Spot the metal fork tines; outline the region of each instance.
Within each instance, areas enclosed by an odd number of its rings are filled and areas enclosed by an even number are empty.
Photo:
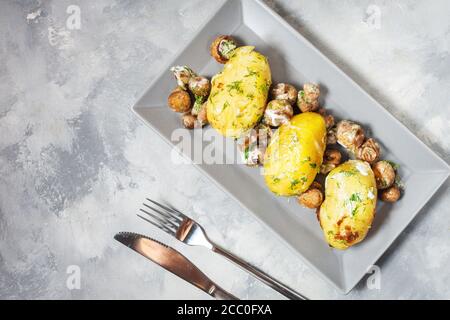
[[[175,236],[177,231],[182,223],[184,219],[183,214],[156,202],[150,199],[146,198],[146,200],[158,206],[159,209],[152,206],[144,202],[142,206],[146,207],[139,210],[144,213],[148,216],[152,218],[152,220],[142,216],[138,214],[140,218],[150,223],[164,231],[170,235]]]
[[[220,254],[247,271],[273,289],[291,299],[303,300],[307,300],[307,298],[275,279],[263,271],[222,248],[210,240],[207,236],[203,228],[196,222],[178,210],[169,205],[164,205],[146,197],[146,202],[142,203],[144,207],[139,210],[146,215],[137,214],[139,217],[178,239],[184,243],[190,245],[207,247],[213,251]]]

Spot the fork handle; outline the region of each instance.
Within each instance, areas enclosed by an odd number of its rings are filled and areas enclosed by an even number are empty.
[[[255,277],[276,291],[288,298],[292,300],[307,300],[309,299],[275,279],[263,271],[256,267],[246,262],[240,258],[229,252],[217,245],[213,244],[212,250],[217,253],[223,256],[243,269],[251,273]]]

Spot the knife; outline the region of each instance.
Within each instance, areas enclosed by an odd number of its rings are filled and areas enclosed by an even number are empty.
[[[228,292],[227,292],[212,281],[189,260],[184,256],[174,249],[162,243],[143,235],[129,232],[120,232],[114,236],[114,239],[118,241],[174,274],[191,284],[202,290],[211,296],[219,300],[240,300]]]

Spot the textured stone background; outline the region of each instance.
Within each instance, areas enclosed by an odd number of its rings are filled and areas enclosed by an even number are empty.
[[[319,278],[295,256],[264,229],[249,213],[242,209],[190,166],[174,166],[167,159],[170,148],[131,114],[129,108],[146,88],[159,68],[185,43],[220,2],[203,0],[179,1],[102,0],[96,1],[25,1],[0,1],[0,298],[162,298],[182,298],[203,299],[209,297],[114,242],[111,237],[119,230],[134,230],[148,233],[179,248],[178,244],[163,234],[140,223],[134,215],[145,195],[162,195],[181,209],[195,210],[197,219],[204,224],[214,239],[313,298],[450,298],[450,245],[450,204],[449,181],[444,186],[378,263],[382,271],[381,290],[368,290],[365,279],[347,296],[342,296]],[[450,158],[450,5],[449,1],[331,1],[272,1],[266,2],[367,90],[412,131],[448,162]],[[183,252],[223,285],[241,298],[281,298],[277,294],[226,262],[204,250],[183,247]],[[82,30],[66,29],[67,6],[72,4],[81,7]],[[81,290],[70,290],[66,287],[67,267],[76,264],[81,270]],[[375,30],[368,27],[366,10],[371,3],[381,8],[381,29]]]

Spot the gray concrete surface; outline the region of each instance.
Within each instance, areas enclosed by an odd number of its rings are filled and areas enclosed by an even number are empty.
[[[314,299],[365,299],[450,298],[450,194],[448,181],[378,263],[381,270],[381,289],[369,289],[364,278],[348,296],[342,296],[319,278],[248,213],[231,200],[191,166],[175,166],[168,160],[170,147],[132,115],[129,108],[146,88],[158,70],[190,37],[220,2],[203,0],[179,1],[106,1],[48,1],[0,1],[0,299],[97,299],[101,298],[148,299],[204,299],[208,296],[114,242],[111,237],[119,230],[143,231],[180,249],[227,289],[242,298],[276,299],[281,297],[230,264],[204,250],[184,248],[160,232],[143,224],[134,216],[142,199],[148,195],[164,197],[182,209],[192,210],[214,239]],[[446,160],[450,162],[450,4],[447,0],[423,1],[329,1],[272,1],[266,2],[360,84],[413,132]],[[81,29],[72,31],[66,24],[70,4],[80,7]],[[372,4],[380,10],[379,28],[374,28],[367,11]],[[73,289],[72,271],[80,271],[80,289]]]

